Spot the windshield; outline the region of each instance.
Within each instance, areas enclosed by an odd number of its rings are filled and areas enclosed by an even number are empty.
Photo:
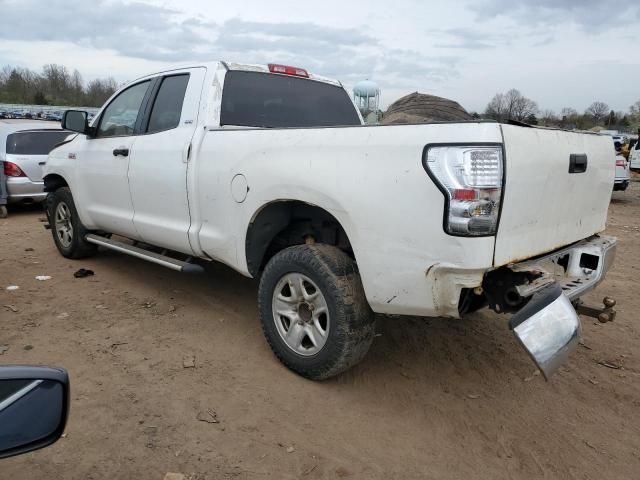
[[[54,131],[38,131],[16,132],[7,136],[6,151],[7,154],[31,155],[47,155],[57,144],[62,142],[71,132],[60,130]]]
[[[228,71],[225,78],[222,100],[221,125],[257,127],[311,127],[357,125],[361,124],[355,108],[348,95],[343,88],[325,83],[297,77],[256,72],[238,71]]]

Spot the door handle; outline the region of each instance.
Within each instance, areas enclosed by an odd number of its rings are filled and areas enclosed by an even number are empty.
[[[113,150],[113,155],[116,156],[120,156],[127,157],[129,154],[129,149],[127,148],[117,148]]]
[[[582,173],[586,172],[588,163],[588,159],[586,154],[570,154],[569,169],[569,173]]]

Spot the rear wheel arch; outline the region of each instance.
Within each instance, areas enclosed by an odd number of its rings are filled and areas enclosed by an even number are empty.
[[[270,258],[280,251],[290,246],[308,243],[321,243],[335,246],[342,250],[355,259],[351,242],[341,222],[327,210],[317,205],[297,200],[277,200],[264,205],[254,213],[253,217],[247,228],[245,240],[245,251],[248,270],[254,278],[258,276]]]

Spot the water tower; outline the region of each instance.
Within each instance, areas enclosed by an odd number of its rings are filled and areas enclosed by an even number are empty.
[[[378,121],[378,117],[380,97],[380,90],[377,84],[370,80],[364,80],[357,82],[353,89],[354,101],[367,123],[374,123]]]

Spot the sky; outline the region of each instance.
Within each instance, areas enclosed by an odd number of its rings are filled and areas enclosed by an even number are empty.
[[[157,0],[0,0],[0,66],[8,64],[39,70],[44,64],[57,63],[80,71],[86,80],[112,75],[119,83],[177,64],[195,61],[225,60],[243,63],[279,63],[298,66],[342,81],[350,89],[358,80],[371,79],[381,86],[383,107],[405,94],[417,91],[454,99],[470,111],[483,111],[493,94],[515,88],[538,103],[540,108],[558,111],[567,106],[583,112],[594,100],[605,101],[612,109],[625,111],[640,98],[640,0],[393,0],[324,0],[312,2],[303,0],[187,0],[179,1]]]

